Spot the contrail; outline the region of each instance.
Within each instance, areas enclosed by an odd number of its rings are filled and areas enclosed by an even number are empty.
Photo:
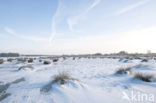
[[[54,38],[57,33],[56,29],[57,21],[59,18],[60,14],[61,15],[60,11],[61,13],[63,9],[60,7],[63,7],[63,1],[62,0],[58,0],[58,6],[56,11],[52,19],[51,28],[51,33],[49,39],[49,45],[51,45]],[[97,5],[99,4],[101,0],[94,0],[94,2],[81,13],[77,15],[70,18],[70,16],[67,20],[67,21],[69,28],[70,31],[73,31],[73,25],[77,24],[78,21],[92,9]]]
[[[13,36],[19,38],[27,40],[30,40],[36,42],[44,42],[48,39],[46,38],[41,37],[43,38],[40,37],[30,36],[21,35],[17,34],[14,30],[8,27],[4,27],[4,29],[8,34]]]
[[[51,34],[49,38],[49,44],[51,45],[53,39],[56,34],[56,20],[59,14],[61,5],[61,1],[59,0],[58,1],[58,6],[55,14],[52,19],[51,28]]]
[[[67,21],[69,28],[70,31],[73,31],[73,26],[78,23],[78,22],[82,17],[83,19],[83,16],[87,14],[87,13],[101,2],[101,0],[94,0],[94,2],[80,14],[67,19]]]
[[[151,1],[152,0],[140,0],[140,1],[134,4],[132,4],[124,8],[123,8],[115,13],[115,15],[120,15],[125,13],[134,9],[147,3]]]

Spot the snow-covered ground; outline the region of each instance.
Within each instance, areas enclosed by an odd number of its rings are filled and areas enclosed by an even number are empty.
[[[11,62],[4,62],[4,64],[0,64],[0,99],[1,99],[0,103],[156,103],[156,79],[151,82],[146,82],[139,80],[133,78],[133,74],[136,72],[142,72],[156,74],[156,60],[150,60],[147,62],[141,62],[141,60],[129,60],[128,62],[120,61],[119,59],[103,58],[75,58],[75,60],[71,57],[66,59],[60,58],[59,61],[54,63],[49,59],[52,63],[48,65],[45,65],[37,59],[32,63],[19,63],[15,60]],[[50,82],[54,78],[52,77],[62,71],[68,72],[72,77],[77,79],[80,81],[68,81],[66,84],[62,85],[57,84],[51,85],[51,89],[47,92],[41,92],[41,89]],[[118,75],[114,74],[117,69],[123,67],[121,68],[132,67],[132,73],[128,74]],[[18,70],[21,66],[26,66],[29,65],[35,69],[25,68]],[[145,66],[134,67],[139,64],[141,64]]]

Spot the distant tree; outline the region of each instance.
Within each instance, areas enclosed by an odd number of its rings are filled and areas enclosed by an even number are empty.
[[[101,53],[97,53],[93,55],[99,56],[102,55]]]
[[[117,54],[123,55],[128,54],[126,51],[121,51]]]
[[[19,57],[19,54],[17,53],[0,53],[0,57]]]

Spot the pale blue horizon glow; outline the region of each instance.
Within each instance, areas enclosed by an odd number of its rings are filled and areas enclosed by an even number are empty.
[[[23,54],[79,54],[98,53],[96,52],[105,53],[111,53],[118,52],[122,50],[129,52],[139,52],[144,53],[148,50],[151,50],[152,52],[156,52],[156,48],[154,44],[156,43],[155,36],[156,38],[156,0],[77,0],[45,0],[47,1],[39,0],[1,0],[0,3],[0,52],[17,52]]]

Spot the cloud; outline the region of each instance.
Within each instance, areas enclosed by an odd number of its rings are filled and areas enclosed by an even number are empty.
[[[66,17],[65,16],[65,13],[67,13],[65,9],[69,8],[68,7],[66,4],[66,0],[64,3],[62,0],[58,0],[58,6],[56,11],[53,17],[52,18],[51,29],[51,33],[49,39],[49,44],[50,46],[53,40],[55,35],[59,33],[56,31],[57,20],[58,22],[59,20],[61,17],[62,16]],[[97,5],[99,4],[101,0],[94,0],[94,2],[88,7],[84,10],[83,11],[82,13],[78,14],[75,16],[71,16],[69,12],[68,10],[68,14],[69,13],[67,20],[66,18],[69,28],[70,31],[73,31],[73,25],[77,24],[79,20],[83,18],[84,14],[85,15],[92,9]],[[62,8],[66,6],[67,6],[67,8]],[[71,7],[70,9],[72,9]]]
[[[128,7],[123,8],[116,12],[115,11],[115,15],[120,15],[132,10],[136,8],[146,4],[152,0],[140,0],[140,1],[134,4],[130,5],[126,6]]]
[[[73,31],[73,26],[77,24],[89,11],[99,4],[101,0],[94,0],[94,1],[89,7],[84,10],[83,11],[83,12],[75,16],[71,17],[70,16],[67,20],[67,22],[69,26],[69,30],[72,31]]]
[[[58,6],[56,11],[52,19],[51,28],[51,33],[49,39],[49,44],[50,46],[53,39],[56,34],[56,19],[57,19],[60,12],[60,9],[62,5],[62,2],[59,0],[58,1]]]
[[[89,6],[88,11],[90,10],[100,3],[101,0],[94,0],[94,2]]]
[[[35,42],[43,42],[47,41],[47,38],[39,37],[30,36],[20,35],[16,33],[14,29],[8,27],[4,27],[4,30],[9,34],[15,37],[23,39],[28,40]]]
[[[14,35],[16,34],[14,30],[10,28],[6,27],[4,27],[4,30],[8,33]]]

